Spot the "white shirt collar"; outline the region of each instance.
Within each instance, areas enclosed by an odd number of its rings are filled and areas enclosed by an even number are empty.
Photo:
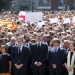
[[[37,42],[37,46],[39,43],[41,47],[41,42]]]

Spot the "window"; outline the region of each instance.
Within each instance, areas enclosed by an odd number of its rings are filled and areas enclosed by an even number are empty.
[[[58,9],[60,9],[65,10],[66,8],[66,0],[58,0]]]
[[[28,10],[28,6],[20,6],[20,9],[21,11]]]
[[[66,0],[58,0],[58,6],[63,6],[63,4],[66,4]]]
[[[73,0],[73,9],[75,9],[75,0]]]
[[[38,6],[43,6],[41,7],[45,6],[43,7],[51,6],[51,0],[38,0],[39,2],[38,1]]]

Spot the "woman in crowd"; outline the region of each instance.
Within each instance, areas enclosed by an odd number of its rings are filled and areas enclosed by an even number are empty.
[[[67,70],[67,75],[75,75],[75,47],[74,43],[71,43],[70,46],[70,52],[69,50],[68,54],[65,65]]]
[[[11,58],[9,54],[7,54],[7,47],[5,45],[1,45],[1,50],[2,54],[0,54],[0,75],[10,75],[11,69]]]

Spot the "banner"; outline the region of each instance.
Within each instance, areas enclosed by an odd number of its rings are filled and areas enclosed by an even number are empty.
[[[26,18],[25,22],[29,22],[27,21],[32,22],[36,22],[43,21],[43,13],[41,12],[27,12],[25,16]]]

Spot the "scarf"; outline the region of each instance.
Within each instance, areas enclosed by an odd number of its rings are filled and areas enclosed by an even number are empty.
[[[71,57],[70,59],[71,54],[70,50],[68,53],[67,60],[67,65],[68,67],[72,67],[74,64],[75,56],[75,52],[73,53],[72,58]],[[74,73],[74,69],[72,69],[72,71],[67,74],[69,75],[73,75]],[[70,60],[71,58],[71,63],[70,65]]]

